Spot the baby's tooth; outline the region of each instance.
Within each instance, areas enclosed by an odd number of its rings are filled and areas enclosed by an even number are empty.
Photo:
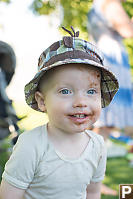
[[[80,118],[84,118],[86,116],[83,114],[76,114],[78,115],[74,115],[74,117]]]

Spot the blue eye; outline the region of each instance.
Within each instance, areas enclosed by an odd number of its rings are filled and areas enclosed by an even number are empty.
[[[72,92],[72,91],[67,89],[63,89],[59,92],[62,94],[71,94]]]
[[[92,89],[91,89],[87,91],[87,95],[88,94],[92,95],[96,93],[96,90]]]

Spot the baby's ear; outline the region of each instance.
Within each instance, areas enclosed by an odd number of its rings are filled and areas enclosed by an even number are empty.
[[[46,112],[46,109],[44,97],[42,93],[38,91],[36,92],[35,93],[35,98],[37,102],[38,106],[38,107],[42,112]]]

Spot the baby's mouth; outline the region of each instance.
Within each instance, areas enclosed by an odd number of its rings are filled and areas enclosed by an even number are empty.
[[[71,117],[80,118],[78,119],[82,118],[80,119],[85,118],[88,116],[85,114],[73,114],[75,115],[71,115]]]
[[[84,120],[88,118],[88,115],[84,113],[77,113],[73,114],[70,114],[69,117],[74,120]]]
[[[83,113],[79,114],[81,113],[76,113],[78,114],[73,114],[69,115],[69,119],[73,122],[77,124],[82,124],[88,121],[88,115]]]

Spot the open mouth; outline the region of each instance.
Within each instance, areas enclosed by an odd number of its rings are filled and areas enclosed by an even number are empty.
[[[85,114],[74,114],[76,115],[72,115],[72,117],[79,118],[86,118],[88,116]]]
[[[77,119],[83,119],[87,117],[87,114],[72,114],[74,115],[70,115],[70,117]]]
[[[73,122],[77,124],[82,124],[87,122],[89,118],[89,115],[82,113],[76,113],[78,114],[73,114],[69,115],[69,119]]]

